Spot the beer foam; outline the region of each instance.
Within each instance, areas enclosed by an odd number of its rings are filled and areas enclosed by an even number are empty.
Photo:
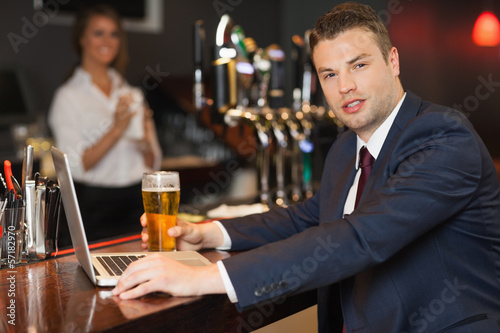
[[[171,192],[180,191],[180,187],[163,187],[161,188],[143,188],[142,191],[147,192]]]

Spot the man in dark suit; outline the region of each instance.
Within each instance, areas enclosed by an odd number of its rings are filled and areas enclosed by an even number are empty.
[[[192,268],[153,256],[137,262],[127,270],[113,293],[123,298],[133,298],[158,289],[178,296],[225,292],[240,310],[264,301],[313,289],[318,289],[318,318],[320,332],[340,332],[344,324],[347,332],[500,332],[500,190],[494,165],[483,143],[466,118],[456,110],[425,102],[411,92],[405,92],[399,79],[399,57],[396,48],[392,47],[385,27],[371,8],[360,4],[347,3],[336,7],[319,19],[310,37],[312,55],[327,101],[337,117],[350,129],[333,144],[326,161],[320,189],[312,198],[301,204],[256,215],[195,226],[179,220],[179,226],[170,229],[170,234],[177,237],[180,250],[219,247],[248,251],[203,268]],[[371,170],[366,182],[364,169],[368,164]]]

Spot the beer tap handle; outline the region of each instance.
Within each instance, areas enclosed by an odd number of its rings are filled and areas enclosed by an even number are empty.
[[[249,107],[253,103],[251,93],[252,86],[254,82],[255,71],[254,67],[250,61],[244,40],[246,39],[243,30],[240,25],[236,25],[232,28],[231,39],[233,44],[237,52],[236,62],[237,84],[237,105],[242,108]]]
[[[241,26],[237,25],[236,25],[232,27],[231,36],[231,40],[237,51],[240,56],[248,60],[249,60],[248,54],[245,43],[244,44],[245,36],[244,32]]]
[[[312,178],[312,151],[310,152],[304,152],[304,150],[302,155],[303,173],[303,190],[305,194],[306,198],[308,198],[312,197],[313,193]]]
[[[271,63],[267,54],[263,49],[257,49],[253,57],[253,63],[255,70],[255,74],[258,82],[257,95],[257,106],[261,108],[268,105],[267,99],[270,76]]]
[[[276,109],[284,106],[284,63],[285,55],[282,49],[276,44],[273,44],[266,48],[266,52],[269,58],[271,63],[269,84],[268,99],[269,107]]]
[[[254,65],[254,57],[258,49],[257,45],[254,39],[250,37],[245,37],[243,41],[244,46],[247,53],[247,57],[250,62]]]
[[[269,136],[265,128],[260,122],[260,120],[256,120],[254,123],[255,128],[257,135],[258,140],[263,148],[267,148],[269,145]]]
[[[298,110],[301,108],[302,102],[303,78],[304,68],[304,54],[305,52],[304,47],[305,43],[303,38],[297,34],[292,37],[292,53],[291,59],[292,63],[292,67],[294,71],[292,87],[293,87],[293,109]]]
[[[272,120],[272,126],[274,137],[276,140],[276,157],[275,161],[276,173],[276,197],[275,202],[278,206],[285,207],[288,205],[288,200],[286,196],[285,181],[285,172],[286,152],[288,148],[288,137],[286,133],[286,129],[281,115],[287,112],[286,108],[281,108],[283,109],[278,110]]]
[[[216,31],[216,42],[214,48],[214,60],[212,64],[214,75],[214,85],[213,102],[211,116],[211,122],[219,124],[223,122],[224,114],[227,110],[236,107],[236,71],[234,58],[236,55],[236,51],[233,46],[230,39],[231,30],[233,26],[232,19],[225,13],[221,18]]]
[[[194,24],[193,38],[194,42],[193,46],[194,54],[194,84],[193,89],[194,103],[197,115],[197,120],[200,121],[201,119],[201,113],[205,104],[204,90],[203,75],[203,51],[204,45],[205,33],[202,20],[197,20]]]
[[[270,198],[269,191],[269,175],[270,165],[271,143],[271,138],[265,123],[266,122],[265,118],[257,117],[252,122],[254,126],[257,136],[260,148],[259,149],[259,165],[258,165],[260,173],[260,194],[261,204],[265,205],[266,211],[269,207],[269,202]]]
[[[297,116],[302,116],[302,111],[294,112],[283,113],[281,117],[282,117],[290,135],[291,141],[291,185],[292,183],[291,198],[292,202],[299,202],[303,199],[302,187],[303,189],[304,169],[303,159],[304,153],[302,150],[306,136],[303,132],[301,124]]]
[[[268,210],[269,206],[269,186],[270,152],[269,145],[268,147],[262,149],[261,168],[261,202]]]
[[[314,81],[317,79],[310,56],[309,47],[309,39],[310,29],[305,34],[303,41],[303,55],[302,64],[303,68],[302,77],[302,104],[312,105],[312,96],[317,89],[317,86]]]

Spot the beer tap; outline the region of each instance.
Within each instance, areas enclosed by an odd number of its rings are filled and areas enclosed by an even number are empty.
[[[272,140],[269,129],[269,123],[265,117],[267,116],[263,114],[263,117],[259,117],[253,124],[255,127],[260,144],[260,179],[261,191],[260,195],[261,203],[268,209],[271,202],[269,183],[270,171]]]
[[[289,205],[285,182],[285,171],[289,147],[289,135],[288,135],[285,122],[290,112],[288,108],[283,107],[276,110],[271,123],[273,129],[273,133],[276,140],[275,171],[276,169],[276,184],[277,182],[275,203],[279,206],[285,207]]]
[[[235,25],[232,29],[231,35],[231,39],[237,51],[236,62],[237,84],[237,103],[238,107],[248,108],[251,103],[251,87],[254,81],[254,74],[255,70],[252,64],[250,63],[244,42],[245,37],[243,30],[239,25]]]
[[[271,149],[271,139],[269,126],[265,118],[261,107],[252,107],[252,88],[257,80],[261,86],[267,85],[266,79],[260,81],[261,77],[267,78],[264,68],[264,62],[259,62],[261,66],[255,66],[250,61],[246,50],[244,33],[241,27],[233,24],[232,19],[226,14],[221,17],[216,34],[215,59],[212,64],[214,69],[215,81],[214,104],[212,118],[217,120],[225,126],[236,126],[242,123],[249,123],[256,133],[259,150],[258,155],[258,166],[260,173],[261,195],[260,193],[261,203],[268,208],[269,198],[269,168]],[[254,64],[257,51],[252,50]],[[257,68],[260,73],[255,73]]]
[[[203,80],[203,49],[205,36],[205,32],[203,26],[203,20],[197,20],[194,24],[193,38],[194,42],[193,48],[194,58],[194,79],[193,92],[194,102],[197,118],[199,121],[201,118],[201,114],[202,110],[205,105],[204,87]]]
[[[247,53],[248,59],[254,68],[254,78],[250,90],[250,102],[249,104],[254,106],[257,105],[257,100],[258,102],[260,92],[259,91],[259,74],[256,67],[256,62],[254,59],[258,51],[261,52],[262,50],[257,47],[257,44],[253,38],[249,37],[245,37],[243,41],[244,46]]]
[[[282,206],[289,205],[285,183],[288,158],[291,157],[292,202],[299,202],[303,197],[310,198],[313,193],[312,171],[313,173],[312,157],[315,147],[313,140],[313,130],[317,121],[331,116],[331,111],[327,112],[318,100],[321,96],[317,78],[308,50],[308,33],[304,38],[297,35],[292,38],[295,64],[297,70],[293,93],[293,104],[291,108],[285,107],[284,92],[284,52],[278,45],[273,44],[264,49],[258,47],[254,40],[246,37],[241,26],[235,24],[229,15],[225,14],[221,18],[216,31],[213,63],[213,101],[210,114],[211,122],[226,127],[250,125],[254,131],[258,145],[257,166],[260,173],[260,202],[269,207],[270,203]],[[194,96],[196,108],[199,114],[206,103],[203,94],[203,88],[201,52],[204,34],[201,21],[196,21],[195,26],[195,51]],[[276,192],[272,199],[270,193],[270,170],[276,172]]]
[[[304,193],[306,198],[310,198],[313,194],[312,175],[312,157],[314,149],[314,144],[312,140],[312,132],[314,125],[310,118],[310,114],[308,112],[304,112],[304,110],[300,110],[295,112],[295,116],[301,125],[302,130],[302,134],[298,143],[299,148],[301,153],[302,177],[302,190]]]
[[[258,138],[259,146],[259,151],[258,162],[260,174],[260,183],[261,191],[260,198],[262,204],[268,207],[272,201],[271,199],[269,182],[270,178],[271,157],[272,143],[273,144],[271,127],[272,111],[268,106],[268,98],[269,84],[271,77],[271,64],[267,51],[257,48],[253,57],[253,66],[255,70],[257,95],[256,93],[256,104],[249,110],[259,116],[254,118],[253,123]]]
[[[313,133],[313,129],[324,128],[326,126],[330,129],[330,133],[336,134],[343,132],[343,125],[337,120],[330,109],[327,113],[327,103],[320,85],[319,80],[310,55],[309,40],[310,31],[306,31],[304,38],[297,35],[293,36],[292,40],[296,54],[297,82],[294,93],[294,102],[295,116],[299,121],[305,137],[304,141],[300,142],[300,146],[303,169],[302,171],[303,185],[303,189],[307,197],[312,196],[313,192],[312,179],[313,165],[312,161],[313,153],[320,157],[322,152],[321,146],[323,141],[319,142],[317,147],[313,144],[318,134]],[[325,118],[334,121],[329,124],[324,122]]]
[[[290,115],[287,125],[294,140],[293,145],[292,180],[293,185],[292,194],[292,201],[298,201],[302,199],[302,191],[307,199],[313,195],[312,176],[312,155],[314,150],[314,146],[312,138],[312,131],[314,127],[314,123],[310,113],[311,107],[311,96],[313,72],[312,64],[307,61],[308,55],[308,46],[305,39],[295,34],[292,38],[293,54],[292,60],[294,61],[296,73],[295,78],[295,86],[293,90],[293,115]]]
[[[281,117],[290,135],[291,139],[291,161],[290,165],[291,185],[292,186],[291,193],[291,198],[292,202],[300,202],[303,198],[301,186],[302,182],[302,174],[301,153],[300,149],[299,144],[303,137],[301,130],[300,125],[292,112],[281,112]]]
[[[271,44],[266,50],[271,63],[268,98],[269,106],[273,113],[268,118],[271,123],[271,127],[273,132],[276,144],[275,147],[276,152],[274,161],[275,163],[276,187],[276,197],[274,201],[278,206],[286,207],[288,204],[288,199],[286,194],[285,181],[285,169],[288,146],[288,137],[284,122],[281,116],[290,112],[288,108],[285,108],[284,101],[284,69],[283,64],[285,57],[283,50],[277,44]]]
[[[236,51],[232,45],[230,37],[233,24],[232,20],[229,15],[224,14],[221,18],[216,31],[216,41],[214,49],[214,60],[212,63],[214,79],[214,92],[211,119],[213,123],[223,123],[224,114],[228,110],[236,107],[237,103],[236,88],[236,64],[234,59],[236,56]]]

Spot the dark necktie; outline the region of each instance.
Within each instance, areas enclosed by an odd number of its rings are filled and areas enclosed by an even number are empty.
[[[364,145],[360,150],[360,163],[361,173],[358,184],[355,203],[355,208],[357,207],[363,191],[368,178],[375,160]]]
[[[357,207],[363,191],[375,160],[373,156],[369,152],[365,145],[360,150],[360,157],[359,164],[360,162],[361,173],[358,184],[355,203],[355,208]],[[344,333],[346,332],[345,323],[342,332]]]

